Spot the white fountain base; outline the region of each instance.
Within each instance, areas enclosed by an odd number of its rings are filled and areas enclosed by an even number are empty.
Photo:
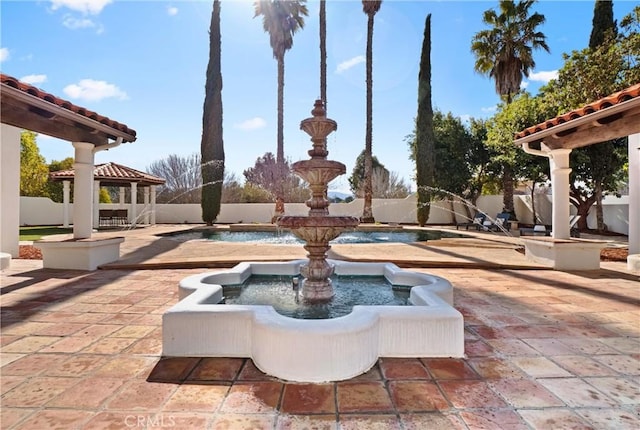
[[[300,266],[308,260],[298,260],[290,262],[272,263],[248,262],[242,263],[227,271],[194,275],[181,280],[179,290],[180,301],[163,315],[163,356],[214,357],[248,357],[264,373],[286,380],[300,382],[325,382],[349,379],[365,372],[373,366],[379,357],[462,357],[464,353],[464,338],[463,317],[453,306],[453,288],[447,280],[436,276],[403,270],[390,263],[354,263],[334,261],[336,275],[364,275],[383,276],[392,284],[412,286],[410,297],[411,306],[355,306],[350,314],[339,318],[320,320],[300,320],[279,315],[271,306],[255,306],[218,304],[222,299],[222,285],[243,283],[250,275],[298,275]]]

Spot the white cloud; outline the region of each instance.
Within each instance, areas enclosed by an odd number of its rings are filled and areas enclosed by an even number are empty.
[[[167,6],[167,11],[168,15],[173,16],[177,15],[178,11],[178,9],[177,7],[169,6],[168,8]]]
[[[99,101],[106,98],[116,98],[122,100],[128,99],[127,94],[116,86],[103,81],[99,81],[91,79],[83,79],[77,84],[73,84],[66,86],[63,90],[66,95],[74,99],[78,99],[86,101]]]
[[[0,62],[6,61],[9,57],[9,49],[7,48],[0,48]]]
[[[63,20],[63,25],[68,28],[73,30],[78,29],[95,27],[96,25],[91,19],[85,18],[78,18],[67,15]]]
[[[240,123],[234,124],[234,128],[245,130],[252,130],[259,129],[265,127],[267,123],[263,118],[259,117],[255,117],[244,121]]]
[[[112,2],[112,0],[51,0],[52,6],[51,5],[52,10],[56,10],[62,8],[67,8],[80,13],[86,14],[96,15],[100,13],[105,6]]]
[[[341,73],[361,63],[365,63],[365,58],[363,55],[359,55],[343,62],[342,62],[337,66],[336,73],[340,74]]]
[[[31,74],[33,75],[28,75],[21,78],[20,77],[20,81],[33,85],[37,85],[46,82],[47,78],[47,76],[43,74]]]
[[[546,71],[534,72],[530,73],[529,78],[529,80],[533,81],[537,81],[547,83],[551,80],[553,79],[557,79],[558,77],[558,70],[554,70],[550,71]]]
[[[497,111],[497,105],[493,105],[495,106],[487,107],[482,107],[481,110],[482,112],[487,113],[493,113]]]
[[[521,89],[525,89],[529,86],[529,82],[525,81],[522,81],[520,87]]]

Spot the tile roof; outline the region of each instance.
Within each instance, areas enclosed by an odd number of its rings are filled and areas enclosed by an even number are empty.
[[[555,126],[572,121],[603,110],[635,98],[640,97],[640,83],[588,104],[581,108],[573,110],[557,117],[527,128],[515,134],[515,140],[521,139],[541,131],[547,130]]]
[[[133,136],[135,141],[136,131],[123,124],[85,108],[76,105],[70,102],[43,91],[32,85],[19,81],[18,79],[0,72],[0,82],[5,85],[9,86],[48,102],[98,122],[114,129]]]
[[[135,182],[144,185],[160,185],[165,184],[166,180],[138,170],[112,162],[95,165],[94,171],[94,179],[106,183],[104,184],[113,183],[122,184]],[[52,181],[73,180],[75,171],[72,169],[52,172],[48,175]]]

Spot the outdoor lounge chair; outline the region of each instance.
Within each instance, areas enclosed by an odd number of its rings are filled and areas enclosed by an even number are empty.
[[[460,227],[465,227],[466,230],[469,230],[470,227],[473,227],[478,230],[482,227],[483,224],[486,219],[486,214],[477,211],[473,218],[470,222],[457,223],[456,226],[457,231]]]
[[[519,228],[520,236],[525,236],[529,235],[534,236],[549,236],[552,234],[552,230],[547,226],[541,225],[537,225],[532,228]],[[579,215],[571,215],[569,224],[570,228],[570,236],[578,238],[580,237],[580,233],[577,227],[577,223],[581,216]]]
[[[496,218],[494,222],[485,222],[483,225],[485,230],[492,231],[502,231],[504,230],[509,231],[511,227],[510,214],[506,212],[496,214]]]

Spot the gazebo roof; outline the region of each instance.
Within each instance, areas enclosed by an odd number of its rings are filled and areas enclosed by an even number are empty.
[[[570,149],[582,147],[620,137],[626,136],[640,132],[640,83],[639,83],[584,106],[525,129],[515,134],[515,143],[519,145],[526,143],[537,143],[542,142],[551,149],[565,148]]]
[[[29,84],[22,82],[11,76],[0,73],[0,86],[2,95],[0,104],[1,110],[1,122],[20,128],[26,129],[72,142],[90,142],[98,147],[110,144],[109,139],[113,140],[122,139],[122,142],[132,142],[136,140],[136,131],[121,123],[43,91]]]
[[[141,186],[160,185],[164,184],[166,180],[132,168],[111,162],[97,165],[94,167],[94,179],[100,181],[103,186],[121,186],[127,184],[136,183]],[[73,169],[52,172],[48,175],[52,181],[74,180],[75,172]]]

